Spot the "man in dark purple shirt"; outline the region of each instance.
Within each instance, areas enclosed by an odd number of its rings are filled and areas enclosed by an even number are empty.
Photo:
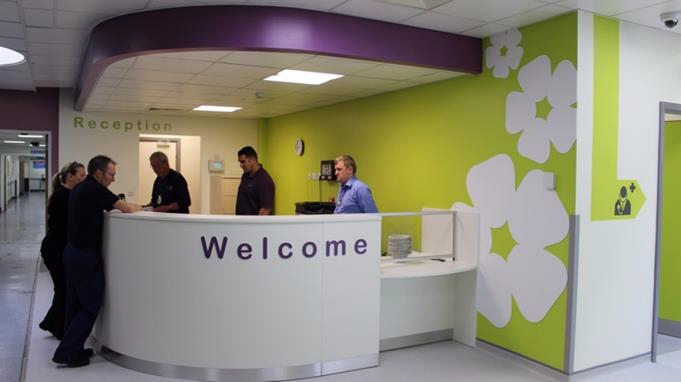
[[[236,215],[269,215],[273,213],[274,199],[274,182],[270,176],[258,161],[256,152],[251,146],[247,146],[238,151],[238,159],[240,166],[244,172],[238,190],[235,211]]]

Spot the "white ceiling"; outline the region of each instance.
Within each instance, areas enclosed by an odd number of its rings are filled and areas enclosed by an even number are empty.
[[[525,25],[578,9],[664,30],[658,15],[666,11],[681,10],[681,0],[342,0],[0,0],[0,45],[23,52],[29,58],[25,64],[0,68],[0,89],[33,90],[37,87],[74,87],[90,30],[101,21],[116,16],[146,10],[184,6],[232,4],[288,6],[351,15],[477,37],[484,37],[506,29]],[[385,92],[452,77],[458,73],[328,57],[296,54],[229,52],[198,52],[145,56],[117,62],[106,70],[86,106],[86,110],[127,111],[144,111],[150,108],[181,109],[186,111],[157,111],[164,114],[187,114],[187,109],[199,103],[235,104],[245,109],[227,116],[247,118],[272,116]],[[319,86],[286,85],[262,82],[262,78],[282,68],[293,68],[347,74],[344,78]],[[264,93],[264,98],[256,98],[255,91]],[[672,31],[681,33],[681,26]]]

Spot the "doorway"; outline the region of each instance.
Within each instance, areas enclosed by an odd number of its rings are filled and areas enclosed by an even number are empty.
[[[149,203],[151,199],[153,184],[156,178],[156,174],[153,171],[149,163],[149,158],[152,153],[159,151],[163,152],[168,157],[169,167],[181,173],[181,141],[177,139],[140,138],[139,145],[139,163],[138,200],[140,204],[145,205]]]
[[[47,146],[49,133],[36,131],[6,130],[0,130],[0,211],[6,211],[9,204],[19,200],[21,195],[32,189],[44,193],[47,199],[47,180],[51,176],[48,164]]]
[[[681,237],[676,232],[676,217],[681,209],[681,194],[678,190],[681,186],[681,180],[678,176],[678,170],[681,166],[681,104],[666,103],[662,102],[660,108],[658,173],[658,192],[656,242],[655,279],[655,293],[653,317],[652,349],[651,358],[654,363],[659,355],[674,352],[681,352],[681,280],[678,276],[678,271],[681,267],[681,257],[678,252],[681,247]]]

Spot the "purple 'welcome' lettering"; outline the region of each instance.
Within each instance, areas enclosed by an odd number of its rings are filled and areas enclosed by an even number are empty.
[[[225,235],[222,240],[222,245],[220,246],[216,237],[215,236],[211,236],[209,245],[206,245],[206,240],[204,236],[201,236],[201,241],[204,254],[207,259],[210,258],[214,247],[216,251],[218,259],[222,259],[227,246],[228,239]]]

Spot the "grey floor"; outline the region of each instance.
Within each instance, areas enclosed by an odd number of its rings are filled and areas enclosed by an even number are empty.
[[[2,245],[0,253],[0,382],[69,382],[90,381],[107,382],[130,381],[138,382],[179,381],[174,379],[149,375],[122,368],[95,355],[90,366],[77,369],[58,368],[49,360],[58,341],[36,327],[49,305],[51,297],[51,282],[46,272],[36,273],[39,243],[44,233],[44,194],[36,193],[21,198],[12,204],[8,210],[0,215],[0,238]],[[452,341],[438,343],[381,353],[379,367],[316,378],[305,379],[304,381],[334,382],[387,381],[393,382],[420,381],[544,381],[567,380],[566,376],[485,346],[470,348]],[[642,358],[572,376],[570,381],[681,381],[681,339],[659,335],[659,361],[653,364]],[[22,376],[22,361],[25,365]]]
[[[32,297],[33,293],[36,267],[39,256],[39,247],[40,241],[44,235],[45,219],[44,211],[45,201],[44,192],[32,192],[10,202],[6,211],[0,213],[0,351],[0,381],[15,382],[20,380],[23,359]]]

